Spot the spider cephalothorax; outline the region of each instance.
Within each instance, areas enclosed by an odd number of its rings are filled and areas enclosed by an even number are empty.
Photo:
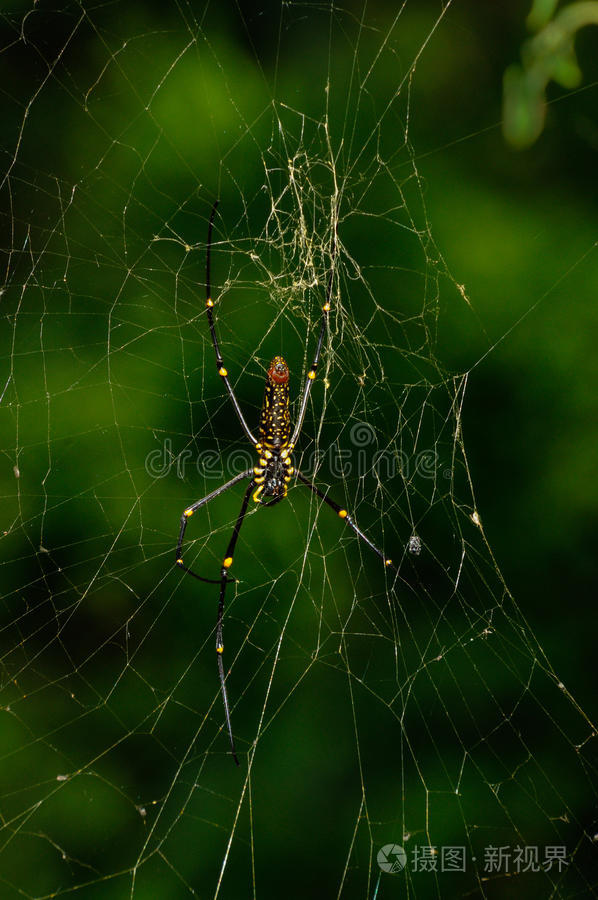
[[[260,421],[259,440],[255,437],[247,424],[228,378],[228,371],[224,365],[215,328],[213,314],[214,303],[211,297],[210,256],[213,226],[218,200],[213,206],[209,224],[206,263],[207,318],[215,354],[217,371],[224,383],[244,433],[258,454],[259,464],[253,468],[236,475],[223,485],[185,509],[182,516],[176,552],[176,564],[199,581],[210,583],[219,583],[220,587],[216,633],[216,646],[219,675],[228,732],[234,761],[238,764],[232,730],[222,655],[223,651],[222,631],[225,593],[230,578],[229,573],[239,533],[245,517],[252,491],[254,501],[262,506],[272,506],[284,499],[293,474],[344,521],[362,541],[370,547],[382,560],[385,566],[395,569],[392,563],[358,527],[346,510],[331,499],[300,471],[292,467],[291,454],[301,432],[312,384],[315,380],[330,310],[336,250],[336,235],[334,227],[331,245],[331,266],[317,344],[311,367],[307,374],[294,426],[291,430],[289,406],[289,368],[281,356],[274,357],[268,370]],[[210,579],[199,575],[184,564],[182,557],[182,547],[188,520],[196,511],[241,481],[249,480],[235,525],[221,566],[219,579]]]

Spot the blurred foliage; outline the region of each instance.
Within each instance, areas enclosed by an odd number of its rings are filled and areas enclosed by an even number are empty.
[[[574,42],[577,32],[582,28],[591,24],[598,25],[598,2],[574,2],[564,8],[552,19],[557,4],[551,0],[536,0],[527,20],[528,27],[537,33],[523,45],[521,53],[523,65],[510,65],[504,74],[503,95],[503,130],[506,140],[517,148],[528,147],[538,138],[544,127],[546,108],[546,87],[551,80],[565,88],[571,89],[581,84],[582,74],[575,55]]]

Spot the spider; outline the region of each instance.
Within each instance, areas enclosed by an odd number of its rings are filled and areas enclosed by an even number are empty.
[[[362,532],[347,511],[331,499],[297,469],[293,467],[291,455],[301,432],[311,388],[315,379],[331,306],[336,240],[333,235],[331,250],[332,261],[316,349],[311,367],[308,371],[295,427],[291,428],[289,405],[289,368],[282,356],[274,356],[267,373],[259,429],[259,441],[253,434],[246,422],[228,377],[228,371],[224,365],[214,323],[210,273],[213,224],[219,200],[213,204],[209,221],[206,255],[206,309],[211,338],[215,353],[217,370],[226,387],[242,429],[258,455],[258,465],[239,474],[184,510],[181,518],[179,538],[176,550],[176,565],[199,581],[220,586],[216,631],[216,646],[218,669],[226,723],[234,762],[239,765],[233,736],[223,661],[223,614],[227,584],[235,578],[228,578],[235,548],[251,497],[260,506],[274,506],[286,497],[289,484],[293,476],[306,486],[344,521],[382,560],[385,566],[397,571],[391,560]],[[204,578],[183,564],[182,548],[188,520],[198,510],[240,482],[249,479],[238,516],[222,563],[219,579]]]

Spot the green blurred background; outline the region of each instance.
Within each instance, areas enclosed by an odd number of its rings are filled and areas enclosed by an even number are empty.
[[[2,403],[3,661],[0,896],[169,897],[198,896],[486,897],[593,896],[595,880],[594,611],[597,502],[595,308],[596,31],[581,32],[576,45],[587,88],[570,94],[550,87],[546,130],[533,148],[519,154],[505,146],[500,129],[502,75],[525,39],[526,3],[437,2],[317,4],[48,3],[10,5],[2,14]],[[340,189],[338,282],[323,375],[314,388],[300,451],[324,455],[319,478],[399,564],[400,578],[393,586],[371,556],[297,488],[285,504],[249,517],[240,541],[224,632],[240,772],[228,757],[213,649],[217,588],[194,584],[172,566],[181,510],[219,483],[188,463],[216,451],[229,467],[246,447],[216,375],[203,310],[205,243],[210,205],[219,196],[213,263],[218,325],[229,368],[250,425],[257,421],[266,362],[281,350],[290,362],[297,393],[308,332],[313,342],[330,259],[330,210],[335,185]],[[467,847],[466,873],[380,875],[375,854],[388,843]],[[491,877],[483,871],[483,849],[489,845],[568,846],[566,871]],[[216,572],[241,497],[237,489],[189,526],[188,561]],[[377,450],[402,463],[381,484],[373,470],[344,476],[334,470],[333,448],[356,452],[351,436],[362,422],[369,426],[368,460]],[[404,551],[414,532],[423,542],[421,557]],[[146,469],[151,454],[165,465],[159,479]],[[433,472],[416,466],[430,451]]]

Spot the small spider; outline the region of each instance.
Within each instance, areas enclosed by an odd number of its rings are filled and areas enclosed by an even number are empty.
[[[333,264],[329,276],[316,351],[306,379],[297,420],[292,430],[289,409],[289,368],[282,356],[275,356],[268,369],[259,427],[259,440],[253,435],[246,422],[232,388],[221,354],[214,323],[210,271],[213,222],[219,201],[215,201],[210,215],[206,256],[206,311],[219,375],[223,380],[244,433],[258,454],[258,465],[239,474],[184,510],[181,520],[179,537],[176,552],[176,564],[183,570],[202,582],[220,585],[216,633],[216,646],[219,675],[227,727],[234,761],[239,765],[233,737],[223,663],[223,621],[224,603],[227,583],[234,580],[228,576],[240,530],[246,514],[251,494],[254,502],[262,506],[274,506],[286,497],[288,486],[293,475],[306,486],[342,519],[382,560],[385,566],[397,571],[391,560],[386,557],[358,527],[346,510],[330,499],[315,484],[292,466],[291,455],[301,432],[309,396],[316,374],[329,317],[333,280]],[[250,479],[222,564],[219,579],[205,578],[184,565],[182,555],[182,547],[188,520],[199,509],[241,481]],[[333,262],[337,243],[333,237],[331,253]]]

